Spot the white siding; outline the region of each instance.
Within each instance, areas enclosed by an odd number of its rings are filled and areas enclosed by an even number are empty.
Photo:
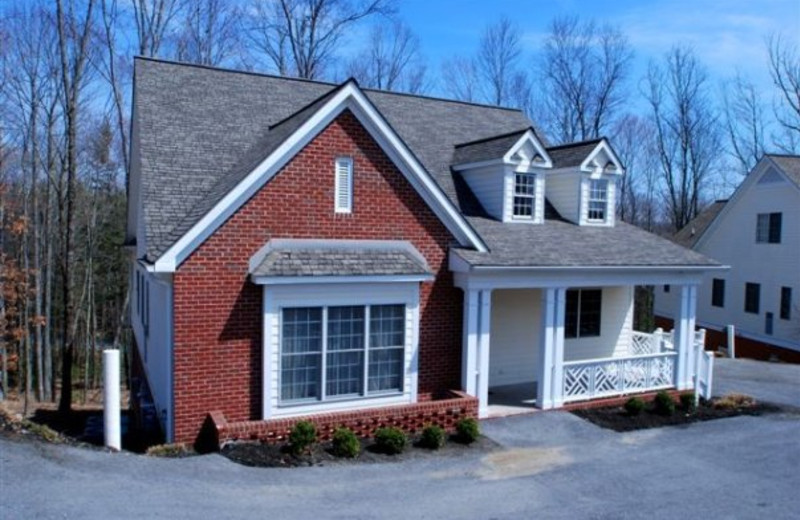
[[[504,185],[505,173],[503,166],[491,166],[493,167],[478,168],[473,170],[463,171],[461,173],[471,190],[476,196],[487,213],[498,220],[503,220]]]
[[[541,291],[537,289],[493,290],[492,303],[490,352],[490,371],[489,382],[490,386],[498,386],[538,380],[539,366],[539,352],[541,313]]]
[[[580,184],[581,174],[577,172],[559,172],[547,175],[546,184],[546,197],[563,218],[575,223],[579,222],[580,200]]]
[[[601,336],[595,337],[565,339],[564,352],[565,361],[625,356],[627,352],[632,330],[633,306],[633,286],[622,286],[618,287],[602,287]]]
[[[776,183],[756,183],[762,172],[756,171],[757,176],[730,202],[721,219],[698,244],[697,251],[731,267],[731,271],[708,274],[698,292],[697,319],[702,324],[720,328],[733,323],[740,332],[769,343],[770,342],[800,351],[800,190],[787,180]],[[755,243],[757,213],[782,212],[781,244]],[[759,283],[761,287],[759,314],[744,313],[745,282]],[[793,300],[791,320],[780,320],[780,287],[791,287]],[[725,279],[725,308],[711,307],[712,278]],[[774,318],[774,335],[768,336],[765,332],[765,314],[772,311]]]

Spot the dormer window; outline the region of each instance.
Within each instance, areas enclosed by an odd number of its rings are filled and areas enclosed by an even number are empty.
[[[536,191],[535,186],[535,175],[526,173],[515,173],[515,179],[513,205],[513,214],[514,218],[527,219],[534,219]]]
[[[591,221],[600,222],[605,221],[608,207],[608,180],[604,179],[592,179],[589,186],[588,213],[588,219]]]

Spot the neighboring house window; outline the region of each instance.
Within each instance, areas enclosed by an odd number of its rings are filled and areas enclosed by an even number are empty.
[[[766,313],[765,314],[765,332],[768,336],[773,334],[774,320],[773,314],[772,312],[768,312]]]
[[[719,307],[724,307],[725,291],[725,281],[722,279],[716,279],[716,278],[712,280],[712,306]]]
[[[601,314],[602,300],[602,290],[598,289],[584,289],[580,290],[568,290],[566,294],[565,325],[565,338],[596,337],[600,335]]]
[[[744,308],[745,312],[757,314],[759,313],[760,301],[760,284],[754,283],[746,283],[745,292],[745,306]]]
[[[347,306],[284,308],[282,312],[280,401],[284,403],[333,400],[341,398],[401,393],[403,389],[403,368],[405,337],[405,305],[373,305],[369,306]]]
[[[782,213],[762,213],[757,215],[757,220],[756,243],[781,243],[782,221]]]
[[[669,293],[671,289],[670,285],[668,284],[663,286],[663,290],[665,293]]]
[[[607,207],[608,206],[607,201],[608,181],[603,179],[598,179],[596,180],[591,180],[590,183],[589,196],[588,219],[592,221],[603,221],[606,219]]]
[[[780,314],[780,318],[784,320],[790,320],[791,318],[792,289],[789,287],[781,287]]]
[[[353,189],[353,160],[348,157],[341,157],[336,159],[335,164],[335,213],[352,213]]]
[[[530,219],[534,218],[535,198],[535,174],[515,173],[515,183],[513,205],[513,216],[517,218],[523,218]]]

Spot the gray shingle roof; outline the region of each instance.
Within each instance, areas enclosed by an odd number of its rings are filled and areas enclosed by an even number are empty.
[[[573,267],[578,266],[715,266],[719,264],[711,259],[634,226],[618,221],[614,227],[601,227],[581,226],[559,219],[548,219],[541,225],[514,224],[510,225],[489,218],[469,217],[469,222],[487,243],[491,252],[485,253],[463,249],[455,249],[455,253],[472,265],[489,266]]]
[[[525,128],[515,132],[485,139],[456,145],[453,157],[453,165],[473,163],[502,158],[529,128]]]
[[[693,248],[696,243],[705,232],[726,204],[728,200],[720,200],[715,202],[702,211],[702,212],[679,231],[672,236],[673,241],[687,248]]]
[[[766,154],[771,159],[800,187],[800,156],[773,154]]]
[[[602,139],[602,138],[551,147],[546,149],[553,163],[553,168],[567,168],[578,167],[588,156]]]
[[[277,141],[279,136],[270,136],[278,127],[270,128],[336,88],[333,84],[233,71],[140,58],[135,61],[135,99],[141,161],[142,193],[148,260],[156,259],[208,211],[237,181],[248,166],[258,162],[260,152]],[[476,211],[474,198],[453,176],[450,169],[455,144],[507,133],[532,126],[521,111],[466,103],[364,89],[367,96],[457,207],[466,212]]]
[[[255,277],[343,276],[433,275],[424,259],[408,241],[388,241],[382,242],[370,241],[308,240],[279,239],[270,241],[264,250],[258,253],[250,272]]]

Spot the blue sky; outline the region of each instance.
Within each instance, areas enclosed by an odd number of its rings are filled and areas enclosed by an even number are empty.
[[[658,59],[676,43],[692,45],[714,79],[721,80],[734,74],[737,69],[765,88],[770,87],[764,40],[771,32],[782,33],[800,44],[800,0],[615,0],[611,1],[561,0],[399,0],[399,15],[419,35],[422,49],[432,69],[437,70],[442,60],[454,54],[474,54],[483,27],[504,15],[517,22],[523,31],[526,50],[531,57],[537,53],[546,34],[549,22],[556,16],[574,14],[619,26],[628,37],[635,51],[634,77],[638,78],[645,70],[649,59]]]

